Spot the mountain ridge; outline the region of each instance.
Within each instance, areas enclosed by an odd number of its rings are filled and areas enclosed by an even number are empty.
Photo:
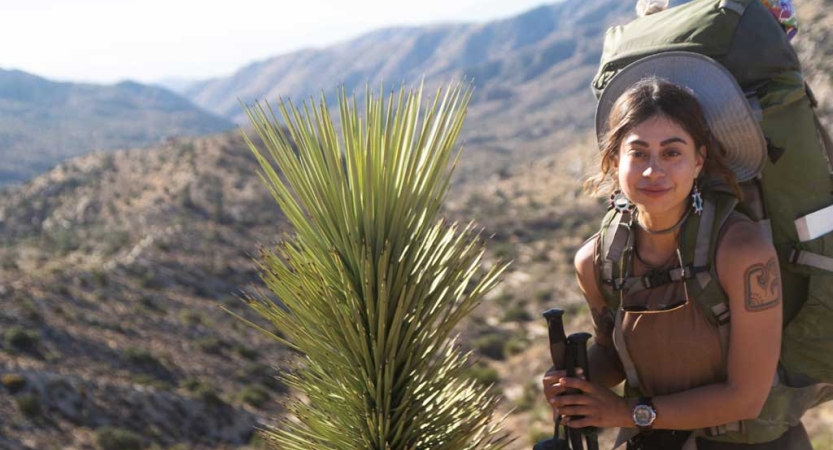
[[[20,183],[68,158],[97,150],[110,150],[148,145],[175,136],[208,134],[231,128],[231,121],[199,109],[189,100],[168,90],[127,80],[108,85],[51,81],[45,78],[19,70],[0,70],[0,157],[4,158],[0,166],[0,184]]]

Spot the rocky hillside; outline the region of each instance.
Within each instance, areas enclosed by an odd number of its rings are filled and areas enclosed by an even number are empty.
[[[25,181],[66,159],[98,150],[112,150],[154,144],[175,136],[197,136],[226,130],[232,127],[229,121],[200,109],[187,100],[167,90],[131,82],[122,82],[111,86],[54,82],[20,71],[0,70],[0,185]]]
[[[253,157],[235,134],[195,140],[174,140],[158,148],[89,155],[66,163],[18,189],[5,191],[0,202],[0,234],[2,238],[0,281],[0,326],[3,341],[0,353],[0,377],[5,388],[0,395],[0,448],[106,448],[99,442],[109,434],[141,437],[141,449],[153,443],[168,448],[178,443],[190,448],[223,448],[243,446],[252,440],[254,427],[282,410],[276,401],[286,390],[273,376],[289,368],[286,351],[221,308],[258,322],[236,295],[249,289],[257,277],[252,259],[258,242],[269,245],[281,231],[280,213],[255,174]]]

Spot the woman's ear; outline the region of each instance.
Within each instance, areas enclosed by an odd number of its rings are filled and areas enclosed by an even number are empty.
[[[699,176],[703,169],[705,164],[705,160],[707,156],[707,151],[705,145],[701,145],[697,150],[695,157],[696,161],[696,171],[695,178],[699,177]]]

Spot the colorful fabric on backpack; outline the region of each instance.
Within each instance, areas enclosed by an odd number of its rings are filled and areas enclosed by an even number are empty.
[[[792,4],[792,0],[761,0],[764,5],[768,8],[771,13],[779,22],[786,33],[789,39],[791,39],[797,34],[798,30],[797,18]]]

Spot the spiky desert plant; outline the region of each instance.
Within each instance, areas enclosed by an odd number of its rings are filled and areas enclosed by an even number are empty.
[[[454,148],[471,96],[470,88],[458,85],[439,90],[428,108],[421,108],[423,89],[376,95],[368,88],[362,108],[342,90],[339,94],[339,132],[324,98],[298,108],[282,100],[279,109],[285,129],[270,106],[257,104],[245,108],[265,151],[246,138],[261,167],[261,176],[294,229],[275,249],[262,249],[259,265],[264,283],[280,301],[271,301],[264,294],[248,299],[251,306],[280,329],[280,341],[301,353],[299,368],[284,378],[299,396],[287,404],[289,415],[280,426],[264,431],[268,439],[282,449],[458,450],[503,448],[509,439],[493,416],[497,399],[465,377],[466,358],[455,343],[453,329],[487,291],[494,287],[505,265],[482,269],[483,245],[472,225],[450,224],[437,217],[460,151]]]

